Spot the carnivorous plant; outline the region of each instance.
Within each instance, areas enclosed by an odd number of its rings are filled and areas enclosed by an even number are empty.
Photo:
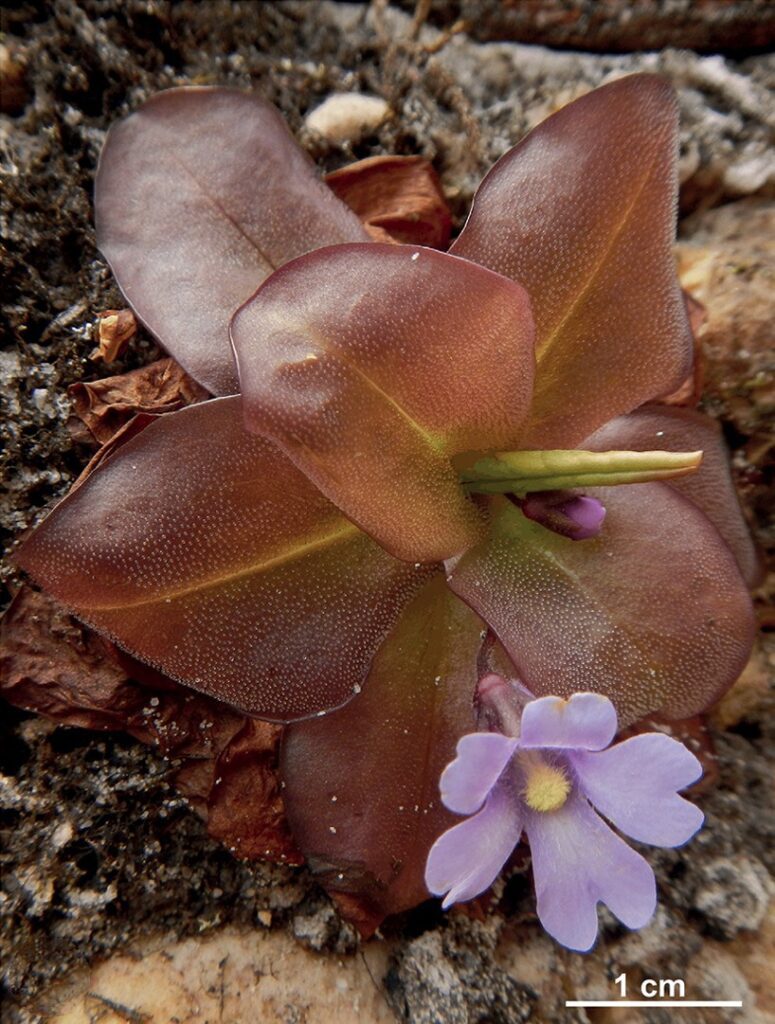
[[[214,398],[157,419],[121,446],[60,503],[23,546],[17,559],[31,577],[88,624],[169,677],[256,717],[286,723],[281,766],[287,815],[300,848],[327,887],[384,915],[417,904],[432,890],[454,903],[487,888],[525,829],[532,849],[540,918],[553,935],[573,948],[590,948],[597,930],[596,905],[602,899],[632,928],[644,924],[653,911],[653,874],[597,814],[634,838],[669,846],[688,841],[702,816],[676,793],[700,774],[695,758],[668,736],[641,736],[607,749],[617,730],[649,715],[683,719],[703,710],[729,687],[745,664],[754,630],[748,588],[757,568],[716,426],[692,410],[661,404],[691,372],[693,344],[672,255],[677,191],[677,106],[670,86],[654,76],[637,75],[609,83],[552,114],[494,166],[477,191],[468,221],[449,251],[372,241],[355,215],[326,187],[273,108],[256,96],[224,88],[181,88],[158,94],[109,133],[95,183],[98,240],[133,311],[164,347]],[[611,864],[623,867],[618,888],[600,877]]]

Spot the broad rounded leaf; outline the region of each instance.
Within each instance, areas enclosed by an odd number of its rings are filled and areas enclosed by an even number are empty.
[[[665,484],[649,483],[591,491],[608,509],[604,524],[597,538],[575,543],[532,522],[501,498],[494,502],[493,534],[489,541],[465,554],[449,571],[449,585],[489,623],[514,661],[520,679],[534,694],[568,696],[585,690],[606,695],[615,703],[621,727],[652,712],[683,719],[707,708],[736,678],[747,660],[755,630],[750,599],[733,557],[708,520],[697,508]]]
[[[429,562],[461,551],[476,540],[481,524],[476,508],[464,494],[449,459],[453,454],[510,446],[516,441],[530,398],[533,374],[533,329],[527,296],[522,288],[497,274],[434,250],[374,243],[323,248],[281,268],[235,316],[232,331],[249,429],[270,436],[332,501],[396,557]]]
[[[444,809],[439,796],[439,780],[445,766],[454,758],[457,740],[475,728],[473,697],[478,678],[477,657],[482,641],[482,622],[445,587],[442,577],[429,582],[415,598],[376,657],[362,694],[344,709],[326,717],[292,725],[286,730],[281,758],[286,808],[295,839],[313,869],[328,890],[358,895],[377,919],[413,906],[428,896],[423,877],[427,854],[434,840],[459,818]]]
[[[159,93],[110,131],[100,159],[95,188],[97,240],[133,310],[160,342],[193,377],[216,395],[236,392],[237,379],[228,337],[228,323],[234,311],[274,269],[291,259],[319,246],[369,238],[358,219],[318,178],[313,165],[294,140],[276,108],[254,95],[223,88],[182,87]]]
[[[479,187],[468,222],[451,250],[524,284],[530,296],[536,321],[538,362],[534,405],[520,446],[527,448],[570,448],[607,420],[676,389],[690,373],[692,338],[672,256],[677,192],[677,104],[670,84],[652,75],[634,75],[602,87],[573,102],[542,123],[496,164]]]
[[[177,680],[251,714],[278,721],[301,717],[345,703],[362,684],[374,653],[417,588],[435,570],[397,562],[344,518],[271,443],[245,432],[240,398],[214,400],[161,417],[115,452],[52,512],[19,552],[17,561],[35,580],[82,619],[133,654]]]
[[[718,424],[701,413],[688,409],[653,405],[611,421],[582,442],[580,448],[595,451],[605,451],[617,448],[636,450],[658,449],[668,451],[703,450],[703,459],[698,472],[670,481],[670,485],[698,506],[715,526],[734,554],[743,577],[750,586],[755,586],[762,580],[762,565],[743,515],[730,472],[729,455]]]

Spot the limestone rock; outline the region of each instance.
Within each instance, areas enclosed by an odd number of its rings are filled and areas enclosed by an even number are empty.
[[[358,141],[362,137],[375,131],[389,116],[390,109],[385,100],[378,97],[360,94],[349,93],[331,95],[324,102],[309,113],[305,120],[306,126],[332,143],[339,144]]]
[[[732,938],[741,930],[756,930],[764,919],[772,890],[772,884],[768,871],[757,858],[740,854],[730,858],[722,857],[704,865],[699,873],[699,880],[693,902],[695,908],[701,915],[712,932],[723,938]]]

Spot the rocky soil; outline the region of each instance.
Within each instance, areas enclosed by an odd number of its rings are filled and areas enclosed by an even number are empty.
[[[434,162],[459,228],[481,174],[529,128],[562,104],[615,75],[642,69],[663,73],[678,87],[682,115],[680,272],[708,311],[701,337],[705,362],[704,407],[723,422],[744,504],[763,548],[773,550],[771,302],[775,281],[773,248],[775,61],[763,52],[746,57],[738,37],[705,56],[671,47],[669,30],[655,53],[594,55],[510,42],[479,43],[452,31],[460,5],[434,3],[432,28],[385,4],[131,0],[30,0],[5,9],[0,57],[0,163],[3,227],[0,386],[4,480],[0,525],[7,548],[70,484],[92,452],[69,433],[67,385],[120,372],[156,359],[156,346],[141,331],[115,364],[92,360],[98,312],[123,305],[107,267],[95,249],[90,200],[95,164],[107,127],[157,89],[185,83],[227,83],[258,90],[278,105],[323,172],[375,153],[421,154]],[[167,765],[150,750],[121,735],[65,728],[5,706],[0,711],[0,959],[4,992],[0,1021],[301,1021],[533,1022],[607,1022],[606,1012],[565,1009],[565,999],[613,997],[615,977],[683,978],[691,999],[743,999],[744,1012],[646,1009],[616,1015],[626,1022],[775,1022],[775,1001],[767,983],[775,926],[766,913],[772,890],[775,819],[771,781],[774,744],[771,686],[775,654],[766,632],[742,681],[711,718],[719,778],[699,796],[709,823],[688,849],[651,854],[662,889],[662,907],[652,926],[632,936],[607,919],[601,943],[587,958],[560,950],[535,926],[528,880],[521,870],[500,883],[487,915],[441,914],[432,903],[384,926],[381,937],[361,946],[303,870],[241,863],[207,836],[203,823],[169,784]],[[360,92],[383,100],[388,117],[320,135],[305,120],[326,96]],[[757,603],[765,625],[774,623],[765,585]],[[18,583],[8,563],[3,567],[5,601]]]

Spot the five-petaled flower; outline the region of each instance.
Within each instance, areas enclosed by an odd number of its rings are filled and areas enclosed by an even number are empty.
[[[547,932],[568,948],[585,952],[594,944],[598,930],[597,905],[601,901],[630,929],[647,925],[656,906],[655,875],[646,860],[631,848],[601,819],[600,813],[629,838],[656,846],[675,847],[686,843],[702,825],[703,813],[677,793],[702,775],[701,763],[679,742],[662,733],[640,734],[610,747],[617,729],[617,713],[608,698],[594,693],[576,693],[567,701],[552,696],[528,701],[519,719],[518,707],[525,699],[524,690],[491,673],[480,682],[480,701],[494,711],[503,732],[482,731],[466,735],[458,742],[457,755],[441,775],[441,796],[449,810],[472,817],[441,834],[429,853],[425,877],[430,892],[444,896],[443,907],[475,897],[490,886],[525,831],[531,850],[539,919]]]

